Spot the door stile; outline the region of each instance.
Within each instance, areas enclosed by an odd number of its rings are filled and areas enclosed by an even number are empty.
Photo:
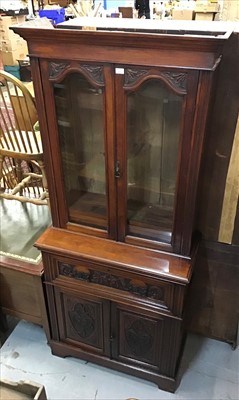
[[[53,169],[51,173],[55,183],[52,187],[56,189],[56,193],[51,194],[51,187],[49,187],[49,195],[50,199],[53,222],[54,226],[58,227],[65,228],[67,223],[68,218],[67,213],[67,209],[64,192],[59,184],[62,180],[63,173],[61,160],[59,150],[60,146],[58,132],[56,112],[53,89],[52,83],[49,80],[49,60],[40,60],[40,69],[42,77],[47,77],[47,79],[42,79],[43,90],[46,106],[46,116],[48,127],[49,134],[50,150],[52,153],[50,158],[48,158],[52,160],[52,165]],[[57,198],[57,205],[55,199],[55,198]],[[58,220],[55,216],[59,216]],[[52,199],[53,195],[55,197]]]
[[[115,152],[116,146],[115,123],[115,119],[114,98],[116,97],[115,93],[114,82],[114,75],[113,68],[109,65],[105,65],[104,70],[105,82],[108,82],[105,86],[105,150],[106,172],[106,189],[107,193],[108,215],[108,230],[109,238],[116,240],[117,238],[117,208],[116,206],[117,202],[116,193],[115,170]]]
[[[197,98],[199,75],[198,71],[186,71],[187,80],[186,91],[184,98],[183,112],[182,116],[180,137],[178,153],[177,179],[174,216],[174,222],[172,240],[172,247],[174,252],[180,254],[189,255],[190,251],[190,245],[187,250],[182,251],[182,245],[185,241],[190,240],[189,236],[185,237],[184,227],[188,220],[188,215],[193,206],[195,199],[191,198],[186,201],[187,192],[190,185],[195,186],[195,180],[190,178],[191,174],[191,167],[190,162],[193,145],[193,127],[196,111],[198,107]],[[194,157],[196,158],[201,157],[196,147]]]
[[[110,346],[110,357],[113,359],[117,359],[119,351],[118,347],[119,339],[119,318],[117,304],[112,302],[111,301],[109,305],[110,309],[110,340],[109,338]]]
[[[124,80],[124,68],[115,68],[115,110],[116,132],[116,148],[115,173],[115,177],[117,193],[117,201],[116,205],[117,209],[117,224],[118,228],[117,241],[124,241],[126,236],[127,204],[127,186],[126,182],[127,176],[127,168],[126,151],[127,147],[126,136],[126,116],[125,112],[126,108],[126,97],[123,90]]]

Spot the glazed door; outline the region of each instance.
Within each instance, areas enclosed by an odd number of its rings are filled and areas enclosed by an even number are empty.
[[[47,172],[51,181],[49,187],[53,221],[53,225],[99,236],[143,246],[168,250],[187,255],[190,251],[192,218],[195,199],[194,177],[200,155],[197,146],[197,141],[201,134],[194,131],[195,115],[200,115],[199,108],[196,103],[200,74],[196,71],[171,71],[159,68],[121,67],[105,64],[89,64],[73,61],[68,63],[41,61],[42,74],[48,74],[48,80],[43,80],[47,116],[49,128],[49,152],[48,159],[52,161],[52,170]]]
[[[147,246],[157,247],[157,242],[176,250],[175,238],[181,234],[180,230],[182,226],[182,212],[188,183],[187,178],[190,156],[190,135],[192,135],[193,117],[196,101],[197,74],[180,72],[176,73],[165,70],[155,69],[144,69],[136,68],[115,68],[115,75],[116,88],[117,96],[116,101],[117,125],[117,167],[119,171],[117,183],[118,195],[118,236],[120,240],[140,244],[147,239]],[[182,152],[186,154],[185,158],[181,157]]]
[[[60,227],[66,227],[70,229],[84,231],[88,229],[98,235],[105,237],[115,238],[115,224],[116,220],[115,213],[114,168],[114,135],[112,70],[110,66],[95,65],[76,62],[68,63],[53,62],[49,63],[42,62],[43,71],[47,70],[49,77],[48,81],[44,81],[46,97],[48,121],[51,134],[50,138],[54,173],[55,186],[57,193],[57,210]],[[56,219],[53,200],[53,224]]]

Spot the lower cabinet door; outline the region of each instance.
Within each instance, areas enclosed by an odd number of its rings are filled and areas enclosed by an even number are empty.
[[[112,303],[111,308],[112,330],[111,334],[112,340],[112,358],[120,361],[124,363],[133,365],[150,370],[153,370],[158,373],[174,377],[179,351],[181,339],[181,321],[155,313],[149,312],[139,308],[134,309],[118,303]]]
[[[108,357],[123,364],[128,365],[171,377],[175,376],[177,364],[179,358],[182,339],[181,328],[182,323],[180,319],[160,314],[159,310],[146,309],[144,305],[138,304],[133,306],[129,303],[121,302],[116,302],[101,298],[100,295],[90,293],[82,286],[79,291],[64,288],[54,287],[57,322],[60,342],[70,345],[82,351],[95,355]]]
[[[55,288],[55,293],[57,317],[59,329],[60,341],[79,347],[84,351],[110,356],[109,319],[109,302],[99,298],[96,296],[83,294],[82,296],[77,294],[75,295],[64,289]]]

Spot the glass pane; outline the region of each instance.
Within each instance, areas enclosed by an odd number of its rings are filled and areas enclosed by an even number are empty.
[[[107,206],[106,201],[105,163],[104,142],[103,97],[103,93],[102,89],[96,89],[88,82],[84,76],[78,73],[69,75],[59,84],[54,84],[54,95],[56,103],[56,107],[57,121],[60,141],[66,199],[69,217],[70,222],[106,229]]]
[[[178,154],[178,148],[183,98],[173,93],[162,81],[152,79],[142,84],[138,90],[129,94],[127,100],[127,158],[128,232],[132,235],[170,243],[172,233],[174,213],[174,203],[176,180],[176,173]]]

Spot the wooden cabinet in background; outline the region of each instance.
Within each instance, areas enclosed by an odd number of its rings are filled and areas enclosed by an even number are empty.
[[[28,41],[33,79],[42,135],[50,196],[53,225],[37,240],[37,246],[42,250],[51,334],[50,343],[53,353],[62,356],[72,355],[153,381],[162,389],[173,391],[177,388],[177,377],[185,334],[183,324],[187,290],[190,283],[198,245],[198,237],[194,229],[198,181],[206,122],[212,90],[213,76],[221,57],[222,49],[230,33],[212,24],[216,31],[200,32],[196,29],[183,35],[181,31],[162,31],[151,21],[130,21],[131,29],[125,29],[125,22],[105,21],[108,25],[122,23],[124,27],[111,29],[81,30],[82,20],[59,25],[57,29],[37,29],[30,26],[13,28]]]

